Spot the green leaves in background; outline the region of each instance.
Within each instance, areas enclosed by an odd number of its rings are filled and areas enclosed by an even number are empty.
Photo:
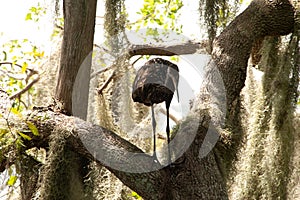
[[[182,24],[177,23],[177,20],[180,15],[180,9],[182,8],[183,4],[182,0],[144,0],[143,6],[137,14],[141,15],[141,19],[130,25],[126,28],[138,30],[145,27],[147,36],[152,36],[157,41],[164,41],[158,36],[166,36],[169,32],[171,30],[177,33],[182,33]],[[166,30],[164,32],[158,31],[158,29]]]
[[[46,14],[46,10],[43,6],[42,8],[39,2],[37,5],[38,6],[32,6],[29,10],[29,11],[26,15],[25,20],[28,21],[33,20],[31,21],[38,22],[40,20],[41,16],[44,16],[42,15]]]

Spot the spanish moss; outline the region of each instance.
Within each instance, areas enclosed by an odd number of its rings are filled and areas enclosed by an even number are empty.
[[[229,1],[223,0],[207,0],[203,1],[199,1],[199,5],[200,21],[204,22],[204,23],[206,27],[208,36],[209,44],[209,52],[213,51],[212,50],[212,43],[214,39],[220,31],[228,25],[228,21],[229,22],[233,19],[236,14],[237,10],[239,7],[240,1],[238,0],[234,0],[231,4]]]

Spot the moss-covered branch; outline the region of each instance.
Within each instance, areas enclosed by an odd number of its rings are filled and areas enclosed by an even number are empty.
[[[180,183],[178,180],[184,177],[194,177],[190,181],[186,181],[184,184],[192,188],[193,182],[197,180],[201,185],[209,185],[218,189],[214,191],[214,195],[226,198],[225,186],[223,185],[221,177],[214,159],[214,155],[210,153],[205,159],[201,159],[198,155],[200,147],[207,131],[209,120],[204,113],[198,116],[194,116],[186,120],[181,126],[177,134],[179,138],[185,139],[185,142],[178,140],[174,142],[173,150],[177,151],[184,146],[187,150],[174,163],[172,167],[163,167],[158,163],[154,163],[152,157],[142,152],[139,148],[120,137],[116,134],[106,129],[79,119],[50,111],[41,111],[37,110],[32,113],[28,119],[38,127],[40,136],[32,136],[32,140],[24,145],[30,146],[37,142],[53,143],[54,140],[56,147],[58,143],[62,143],[62,146],[68,145],[82,156],[96,161],[100,166],[105,166],[117,176],[121,181],[147,199],[158,199],[173,198],[180,191],[187,193],[191,198],[195,195],[200,195],[204,196],[209,193],[203,189],[193,189],[192,193],[185,191],[188,187],[183,187],[177,188]],[[195,174],[199,173],[199,171],[203,171],[207,165],[211,165],[212,172],[208,174],[207,179],[198,180]],[[192,127],[199,126],[194,134],[190,131]],[[183,176],[169,176],[177,173]],[[53,156],[60,152],[52,151]],[[192,174],[185,174],[187,169]],[[136,156],[131,156],[134,152]],[[157,168],[159,170],[150,171]],[[195,166],[194,167],[194,163],[199,163]],[[167,190],[173,193],[166,192]],[[167,197],[164,195],[171,195]],[[118,162],[117,166],[115,162]]]

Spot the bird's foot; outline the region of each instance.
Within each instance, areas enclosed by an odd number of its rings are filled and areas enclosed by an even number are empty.
[[[154,152],[152,157],[153,159],[154,164],[155,163],[159,163],[156,153]]]

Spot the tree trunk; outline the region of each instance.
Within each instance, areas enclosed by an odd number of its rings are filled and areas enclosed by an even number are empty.
[[[72,106],[78,106],[73,104],[72,99],[78,98],[77,101],[83,103],[80,107],[87,108],[89,90],[80,90],[81,94],[77,96],[72,96],[73,89],[76,77],[79,71],[80,67],[85,68],[81,72],[86,74],[81,75],[87,79],[82,79],[78,85],[85,89],[89,88],[89,81],[91,58],[92,55],[88,55],[93,51],[93,44],[95,21],[97,0],[77,0],[73,1],[69,0],[64,0],[64,31],[60,67],[55,97],[62,103],[62,109],[68,114],[72,114]],[[86,110],[82,110],[79,117],[85,119],[87,112]],[[83,65],[85,58],[87,62]]]
[[[87,111],[89,88],[91,61],[92,54],[96,11],[97,0],[64,0],[63,11],[64,9],[64,32],[61,55],[59,74],[56,91],[56,99],[61,103],[63,112],[69,115],[74,115],[85,120],[87,116]],[[88,173],[88,166],[90,161],[86,158],[77,153],[76,149],[68,145],[62,133],[54,137],[49,140],[50,148],[47,157],[47,163],[44,167],[42,172],[43,176],[41,184],[41,190],[40,199],[91,199],[92,195],[84,184],[84,178]],[[83,108],[81,109],[76,109],[74,113],[74,108]]]
[[[226,126],[231,132],[231,147],[220,146],[218,150],[222,155],[222,157],[226,157],[225,161],[225,171],[228,171],[231,167],[231,161],[235,158],[237,150],[243,134],[240,117],[240,103],[241,105],[240,93],[245,84],[248,60],[251,52],[252,45],[255,44],[255,41],[260,40],[266,36],[285,35],[293,31],[294,23],[294,9],[288,0],[273,1],[259,0],[254,0],[245,11],[235,18],[235,20],[227,26],[223,32],[218,36],[214,42],[212,56],[217,68],[218,69],[210,69],[212,75],[217,71],[221,74],[226,92],[226,105],[227,109],[226,120]],[[223,137],[228,139],[228,135]],[[216,87],[219,83],[215,83]]]
[[[288,0],[273,1],[255,0],[250,5],[250,6],[231,23],[226,28],[216,39],[214,43],[212,55],[218,69],[221,73],[227,94],[227,107],[229,111],[228,116],[228,122],[235,122],[239,112],[239,104],[240,100],[239,97],[241,90],[244,86],[246,75],[247,64],[253,43],[258,40],[266,36],[278,35],[285,35],[292,32],[294,24],[294,9]],[[231,125],[236,127],[236,122]]]

